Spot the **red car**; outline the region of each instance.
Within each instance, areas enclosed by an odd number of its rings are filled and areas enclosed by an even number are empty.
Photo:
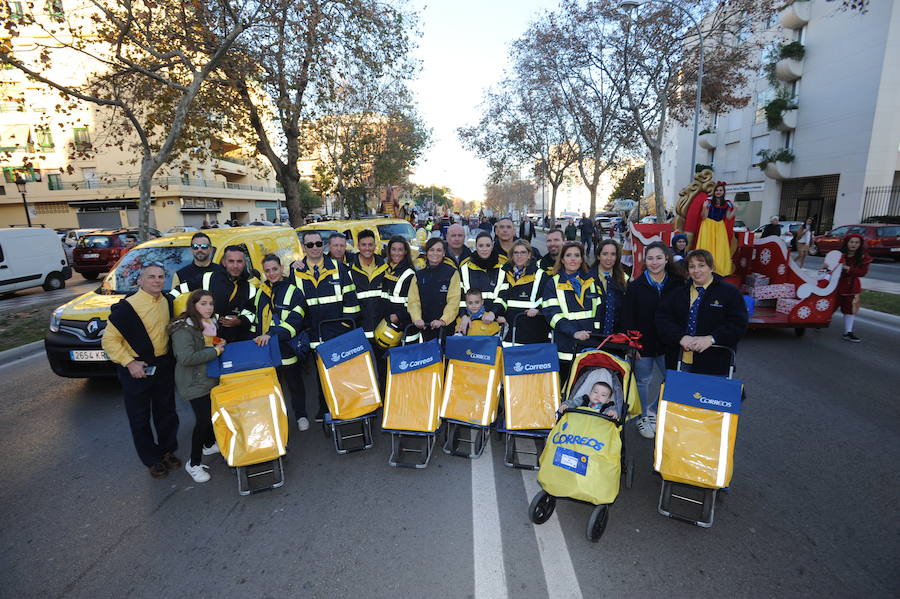
[[[126,238],[130,235],[138,236],[138,231],[130,229],[117,229],[113,230],[100,230],[94,231],[81,237],[73,251],[73,269],[86,279],[93,280],[103,273],[109,272],[125,251]],[[149,238],[160,237],[159,232],[154,229],[150,229]]]
[[[900,261],[900,225],[871,223],[840,226],[823,235],[816,236],[809,249],[809,255],[823,255],[832,250],[840,250],[844,238],[851,234],[858,234],[863,237],[868,252],[872,257],[891,258]]]

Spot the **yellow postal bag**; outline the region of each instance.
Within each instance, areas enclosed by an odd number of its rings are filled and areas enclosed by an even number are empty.
[[[538,483],[548,493],[556,497],[565,497],[598,505],[612,503],[618,495],[621,472],[621,441],[618,427],[612,422],[600,416],[597,411],[586,408],[577,408],[565,411],[549,435],[539,460]]]
[[[498,408],[500,387],[502,382],[502,355],[498,337],[480,336],[458,336],[447,338],[445,354],[449,358],[446,372],[443,397],[440,413],[441,418],[477,426],[488,426],[496,419]]]
[[[358,328],[322,343],[316,348],[318,372],[328,408],[333,420],[348,420],[360,417],[373,412],[381,406],[381,398],[369,342],[362,329]]]
[[[504,386],[504,422],[506,430],[550,430],[556,423],[556,412],[560,404],[559,365],[556,344],[544,343],[503,348]]]
[[[272,460],[284,455],[288,437],[287,413],[281,388],[274,367],[223,375],[220,379],[220,383],[211,390],[212,421],[216,441],[229,466],[246,466]]]
[[[383,412],[382,428],[386,430],[434,433],[439,427],[439,409],[442,393],[444,374],[444,366],[442,353],[439,341],[435,339],[424,343],[411,344],[391,349],[388,358],[385,405]]]

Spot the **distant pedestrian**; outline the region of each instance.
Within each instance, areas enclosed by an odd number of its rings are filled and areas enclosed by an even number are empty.
[[[770,218],[770,222],[763,229],[761,233],[760,237],[763,238],[771,236],[781,237],[781,226],[779,223],[779,217],[776,215]]]
[[[139,457],[154,478],[161,478],[168,475],[168,471],[180,468],[182,463],[175,455],[179,421],[175,405],[174,360],[171,353],[167,327],[173,315],[172,300],[162,293],[167,274],[161,262],[148,262],[143,264],[137,280],[138,290],[112,306],[108,321],[102,340],[102,346],[116,367],[118,378],[122,386],[125,407],[135,447]]]
[[[803,268],[808,254],[810,244],[812,240],[813,222],[813,218],[807,218],[805,222],[797,232],[797,261],[800,267]]]
[[[574,222],[574,220],[570,219],[568,224],[565,229],[565,235],[566,241],[570,241],[572,242],[577,241],[578,230]]]
[[[588,217],[583,213],[579,228],[581,233],[581,241],[585,249],[586,254],[589,255],[593,240],[594,232],[594,225],[592,219]]]
[[[519,238],[526,240],[530,244],[535,234],[535,227],[532,221],[530,216],[526,214],[519,226]]]
[[[842,257],[840,278],[837,286],[838,298],[838,305],[844,317],[844,333],[842,337],[845,341],[858,343],[862,340],[853,333],[855,317],[860,308],[860,296],[862,291],[860,279],[866,276],[872,259],[866,252],[863,237],[857,234],[851,234],[844,238],[841,248]]]

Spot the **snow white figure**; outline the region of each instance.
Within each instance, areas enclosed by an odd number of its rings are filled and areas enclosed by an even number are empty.
[[[731,241],[733,237],[733,229],[735,214],[735,209],[733,203],[725,200],[725,182],[719,180],[715,186],[712,197],[705,201],[701,210],[700,217],[701,224],[696,239],[696,248],[708,250],[713,256],[716,273],[724,277],[730,276],[733,272]]]

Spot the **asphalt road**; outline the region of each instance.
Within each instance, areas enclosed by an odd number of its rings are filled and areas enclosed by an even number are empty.
[[[11,310],[18,310],[48,303],[52,301],[58,301],[60,305],[69,301],[73,298],[99,287],[101,280],[88,280],[74,271],[72,277],[66,283],[66,287],[55,291],[47,292],[39,286],[0,296],[0,311]]]
[[[657,514],[658,480],[649,470],[651,445],[628,426],[627,440],[640,465],[632,490],[621,489],[604,537],[595,545],[583,538],[589,506],[560,500],[552,520],[537,528],[527,518],[527,504],[536,488],[535,473],[509,469],[502,465],[502,443],[494,440],[485,456],[473,461],[438,453],[425,471],[388,467],[389,438],[380,432],[372,450],[339,457],[317,427],[303,434],[292,429],[283,488],[240,498],[235,477],[219,456],[211,460],[212,481],[198,486],[183,470],[154,481],[135,456],[117,383],[110,380],[73,380],[54,377],[42,354],[0,368],[5,390],[0,412],[0,568],[0,597],[457,597],[730,596],[891,597],[900,593],[896,573],[900,534],[895,507],[900,495],[897,389],[900,383],[896,360],[900,329],[860,320],[856,331],[865,341],[859,345],[842,342],[837,326],[796,339],[791,330],[752,331],[739,349],[739,373],[750,396],[740,419],[732,491],[718,504],[714,527],[704,530]],[[181,457],[186,457],[193,418],[189,406],[179,400]]]

